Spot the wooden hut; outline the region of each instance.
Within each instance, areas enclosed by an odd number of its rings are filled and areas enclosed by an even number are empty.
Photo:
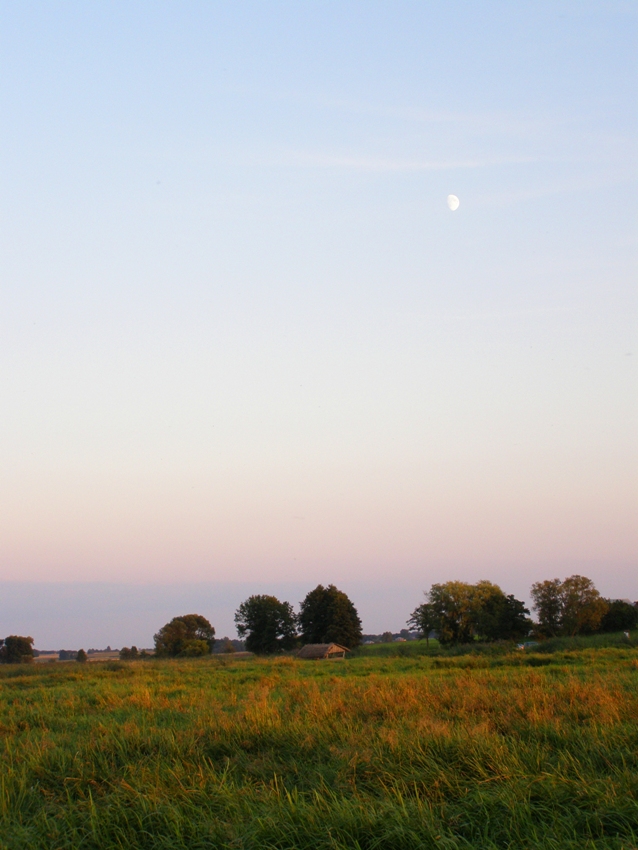
[[[302,647],[297,654],[297,658],[308,659],[344,659],[348,649],[335,643],[326,643],[324,644],[308,644]]]

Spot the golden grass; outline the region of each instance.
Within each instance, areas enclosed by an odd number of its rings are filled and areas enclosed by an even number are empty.
[[[496,659],[436,658],[355,659],[344,664],[301,662],[290,658],[244,661],[139,662],[26,670],[0,676],[0,738],[2,742],[0,781],[0,847],[9,849],[125,847],[315,848],[520,847],[611,847],[626,850],[635,846],[638,829],[638,664],[631,648],[558,654],[536,667],[534,658],[513,655]]]

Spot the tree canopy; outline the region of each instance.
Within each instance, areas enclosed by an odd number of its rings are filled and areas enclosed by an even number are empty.
[[[529,617],[529,610],[522,601],[515,598],[513,594],[505,595],[499,588],[497,592],[491,593],[482,600],[476,615],[476,633],[479,638],[489,641],[500,640],[517,640],[529,635],[533,625]]]
[[[561,582],[558,578],[533,584],[531,590],[534,607],[538,616],[538,630],[541,635],[549,636],[586,634],[596,632],[600,627],[609,606],[599,593],[590,579],[579,575],[574,575]]]
[[[481,605],[491,597],[502,592],[497,586],[487,581],[480,582],[475,585],[458,581],[451,581],[432,585],[428,595],[428,599],[438,618],[438,627],[439,639],[441,643],[467,643],[473,640],[476,629],[478,617]]]
[[[184,657],[206,655],[213,651],[215,629],[205,617],[197,614],[189,614],[174,618],[160,629],[154,636],[156,656]]]
[[[537,630],[540,634],[548,637],[557,636],[562,633],[562,614],[561,583],[559,579],[552,579],[532,584],[531,593],[533,605],[538,617]]]
[[[615,599],[605,599],[608,607],[601,621],[600,630],[604,632],[614,632],[635,629],[638,625],[638,604],[633,604],[625,600]]]
[[[520,638],[528,634],[532,625],[527,616],[529,612],[523,602],[510,595],[506,596],[499,586],[487,581],[480,581],[475,584],[458,581],[451,581],[433,585],[426,595],[427,600],[413,612],[408,624],[419,629],[426,637],[432,629],[437,630],[440,642],[445,644],[468,643],[476,637],[489,641]]]
[[[0,641],[0,663],[26,663],[33,661],[33,637],[27,636],[11,635]]]
[[[350,649],[359,645],[361,641],[361,621],[355,607],[347,595],[331,584],[327,588],[320,585],[308,593],[302,603],[298,620],[305,643],[323,643],[334,642]]]
[[[238,635],[245,638],[246,649],[257,654],[269,654],[294,647],[296,637],[296,619],[291,605],[287,602],[281,602],[276,597],[268,595],[252,595],[239,606],[235,616]]]
[[[439,625],[439,619],[433,605],[426,601],[415,609],[407,623],[409,627],[418,631],[426,640],[426,645],[429,645],[429,636],[432,631],[437,629]]]

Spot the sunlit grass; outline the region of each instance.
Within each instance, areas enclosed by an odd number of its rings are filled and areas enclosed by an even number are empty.
[[[0,846],[12,850],[36,848],[345,848],[625,848],[638,847],[638,652],[631,645],[541,653],[441,656],[361,657],[345,662],[302,662],[288,658],[244,661],[211,660],[5,668],[0,675],[0,730],[3,745],[0,772]]]

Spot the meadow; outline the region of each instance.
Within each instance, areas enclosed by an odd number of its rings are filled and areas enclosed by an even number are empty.
[[[441,848],[549,848],[553,850],[638,847],[638,647],[620,639],[558,644],[528,654],[507,648],[452,652],[420,646],[365,647],[348,661],[304,662],[288,657],[240,660],[219,657],[191,660],[7,666],[0,670],[0,733],[3,739],[0,772],[0,846],[5,850],[111,848],[199,848],[351,850]]]

